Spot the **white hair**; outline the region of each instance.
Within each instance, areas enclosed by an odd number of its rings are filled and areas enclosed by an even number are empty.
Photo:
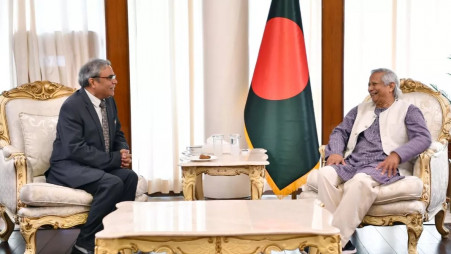
[[[383,72],[384,74],[381,79],[382,79],[383,83],[387,86],[391,83],[393,82],[395,84],[394,95],[394,96],[397,100],[398,98],[402,93],[401,89],[400,88],[399,80],[397,76],[392,70],[385,68],[379,68],[371,71],[371,75],[375,73],[379,73]]]

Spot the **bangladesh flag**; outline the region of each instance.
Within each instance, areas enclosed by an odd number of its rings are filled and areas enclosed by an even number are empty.
[[[320,156],[318,150],[318,141],[309,75],[300,10],[299,0],[272,0],[268,17],[244,112],[246,137],[250,148],[266,148],[270,164],[267,167],[266,178],[276,195],[287,195],[295,191],[305,182],[306,174],[318,164]]]

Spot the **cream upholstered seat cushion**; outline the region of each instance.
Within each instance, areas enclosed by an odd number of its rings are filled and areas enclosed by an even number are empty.
[[[58,119],[58,116],[49,116],[28,114],[21,112],[19,115],[23,136],[24,144],[24,151],[28,162],[31,167],[33,177],[36,176],[43,175],[45,171],[49,168],[49,162],[53,147],[53,142],[56,136],[56,127]]]
[[[48,183],[30,183],[25,185],[24,185],[20,191],[20,200],[25,204],[31,206],[49,207],[50,206],[68,206],[72,205],[83,206],[90,206],[93,198],[90,194],[83,190],[70,188],[62,186],[52,184]]]
[[[92,201],[92,195],[83,190],[46,183],[44,176],[39,176],[34,178],[34,182],[24,185],[20,191],[20,200],[25,204],[31,207],[48,207],[71,206],[85,206],[89,207]],[[138,178],[138,184],[136,194],[135,201],[147,201],[148,197],[147,194],[147,181],[144,177],[140,176]]]
[[[45,216],[57,216],[64,217],[89,211],[90,207],[86,206],[65,206],[63,207],[25,207],[20,209],[17,213],[19,217],[36,218],[41,218]]]
[[[148,191],[148,185],[147,181],[143,176],[139,176],[138,178],[137,191],[136,189],[135,201],[146,202],[148,199],[147,193]]]
[[[394,183],[386,185],[381,185],[379,193],[374,203],[376,205],[386,204],[396,202],[402,201],[417,200],[421,197],[423,186],[423,182],[418,177],[414,176],[406,176],[405,178],[398,181]],[[301,193],[301,198],[317,196],[317,190],[318,171],[316,170],[310,173],[307,180],[307,188],[304,188],[305,193]]]
[[[144,202],[148,200],[147,192],[148,188],[147,180],[142,176],[139,176],[138,179],[137,189],[136,192],[135,201],[137,201]],[[33,183],[46,183],[46,180],[44,175],[40,176],[38,176],[33,178]],[[30,189],[26,191],[32,191],[35,189]],[[26,195],[31,195],[29,194],[23,194]]]
[[[426,209],[426,205],[423,201],[417,200],[412,200],[408,201],[402,201],[390,203],[386,204],[374,205],[368,210],[367,215],[372,216],[380,216],[401,215],[405,216],[409,214],[413,214],[417,213],[421,214],[425,214]]]

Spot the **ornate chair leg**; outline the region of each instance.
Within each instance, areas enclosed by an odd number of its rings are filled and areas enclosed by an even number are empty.
[[[446,203],[444,203],[444,206],[442,210],[438,212],[435,216],[435,225],[437,230],[441,235],[443,239],[444,239],[448,238],[449,232],[449,230],[444,226],[445,214],[447,210]]]
[[[417,247],[418,241],[421,235],[423,230],[423,225],[421,224],[415,223],[413,224],[406,224],[408,235],[408,253],[411,254],[418,254],[417,249]]]
[[[35,254],[36,252],[36,235],[38,228],[42,225],[38,223],[36,224],[31,223],[30,219],[26,218],[20,218],[20,230],[26,244],[24,254]]]
[[[6,212],[5,207],[1,206],[0,207],[0,219],[3,220],[3,221],[5,225],[4,229],[0,231],[0,240],[6,242],[7,242],[14,229],[14,223],[10,218]]]

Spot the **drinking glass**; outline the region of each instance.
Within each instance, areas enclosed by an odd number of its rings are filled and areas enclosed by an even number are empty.
[[[223,145],[224,135],[220,134],[214,134],[216,135],[212,135],[213,143],[213,145],[214,155],[218,157],[222,155],[223,151]]]
[[[230,138],[231,154],[232,156],[236,156],[240,155],[240,134],[230,134],[229,137]]]

